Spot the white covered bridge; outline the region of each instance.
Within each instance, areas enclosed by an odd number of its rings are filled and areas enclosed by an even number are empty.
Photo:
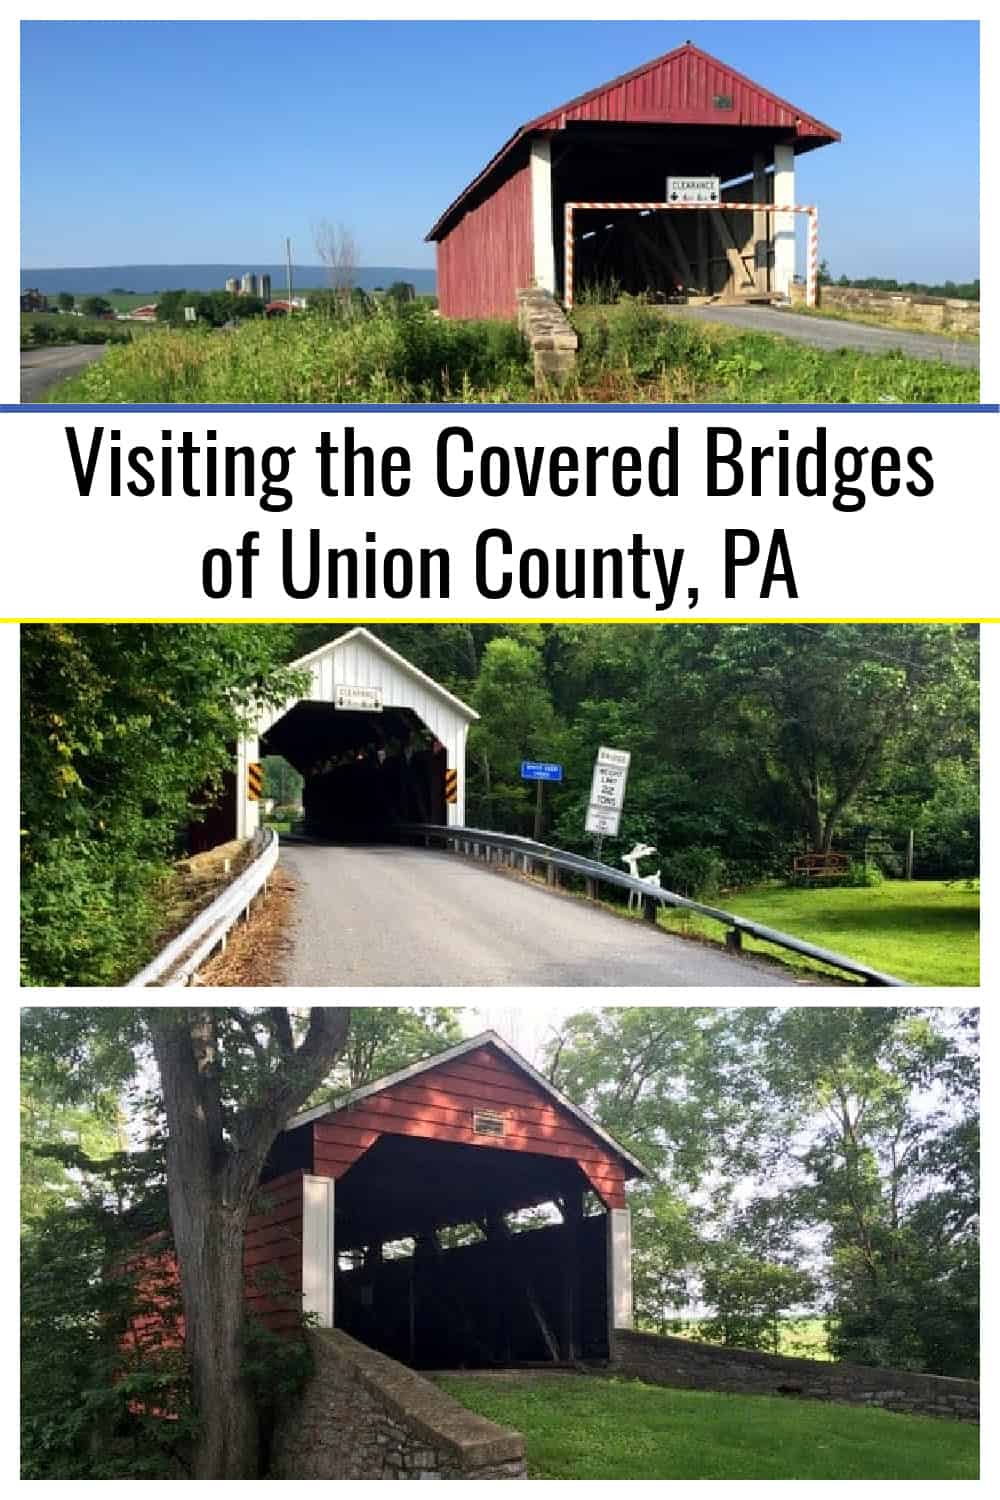
[[[401,821],[462,824],[465,818],[466,745],[469,726],[478,713],[366,629],[358,626],[291,664],[293,669],[308,673],[307,689],[281,707],[261,711],[253,734],[239,741],[237,756],[236,793],[236,834],[249,837],[259,827],[258,781],[254,770],[263,755],[282,755],[304,778],[303,799],[307,829],[317,835],[346,840],[374,837]]]

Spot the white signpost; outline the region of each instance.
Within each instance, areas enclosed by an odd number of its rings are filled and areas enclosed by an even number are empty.
[[[593,771],[591,791],[585,827],[587,832],[597,835],[598,839],[618,834],[631,757],[630,752],[602,746],[598,749]]]
[[[334,684],[334,708],[343,710],[383,712],[383,693],[381,687],[369,686],[358,686],[342,684]]]
[[[666,198],[669,203],[688,204],[718,204],[720,200],[720,177],[676,177],[668,176],[666,180]]]

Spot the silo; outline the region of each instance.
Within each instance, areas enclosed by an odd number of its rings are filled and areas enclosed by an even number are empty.
[[[225,291],[231,294],[238,295],[240,288],[239,278],[232,276],[226,279],[225,286]]]
[[[257,278],[256,273],[248,272],[243,274],[241,290],[243,295],[257,297]]]
[[[266,273],[261,273],[259,280],[259,294],[261,298],[265,303],[270,302],[271,298],[271,276]]]

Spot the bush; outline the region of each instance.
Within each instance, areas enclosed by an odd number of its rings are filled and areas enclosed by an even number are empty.
[[[72,317],[46,315],[27,315],[21,319],[21,348],[27,348],[78,343],[95,344],[126,344],[131,342],[133,329],[114,321]]]
[[[696,845],[664,854],[661,866],[661,886],[692,899],[710,900],[717,897],[723,884],[726,868],[725,860],[718,849]]]

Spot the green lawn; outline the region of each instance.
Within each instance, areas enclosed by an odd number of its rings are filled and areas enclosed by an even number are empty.
[[[878,1410],[772,1397],[747,1397],[653,1387],[641,1383],[583,1375],[445,1378],[439,1383],[466,1407],[525,1435],[530,1479],[974,1479],[978,1477],[978,1428],[952,1421],[899,1415]]]
[[[757,887],[722,898],[717,903],[726,909],[807,940],[915,984],[939,986],[973,986],[979,983],[979,891],[962,882],[926,881],[887,881],[875,888],[796,888],[773,885]],[[713,921],[663,909],[659,921],[671,930],[702,935],[721,942],[724,930]],[[744,949],[777,955],[799,970],[830,974],[835,972],[754,939],[744,939]]]

